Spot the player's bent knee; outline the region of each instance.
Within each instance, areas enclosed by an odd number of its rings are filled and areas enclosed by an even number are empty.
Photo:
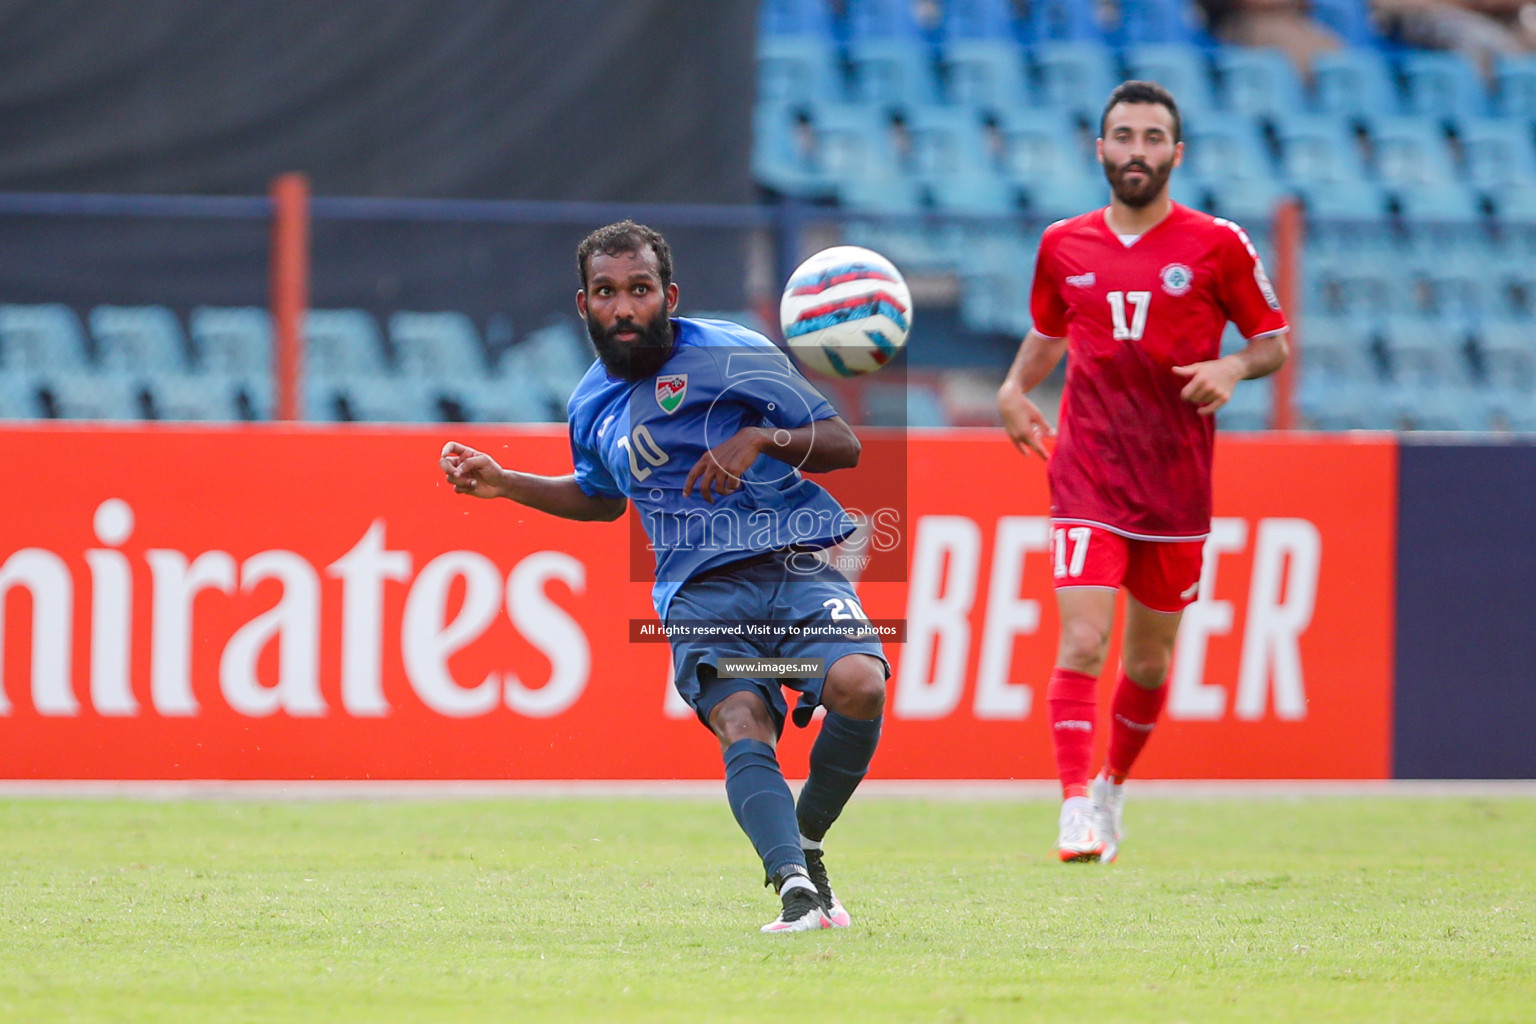
[[[754,693],[743,691],[732,694],[721,701],[709,714],[709,724],[724,748],[742,739],[755,739],[776,746],[777,733],[772,716],[761,698]]]
[[[1061,631],[1058,661],[1064,667],[1096,676],[1102,668],[1107,655],[1109,640],[1108,634],[1093,624],[1085,623],[1064,623]]]
[[[1170,658],[1163,656],[1154,655],[1139,657],[1133,656],[1123,659],[1122,667],[1125,674],[1131,681],[1147,689],[1155,689],[1165,684],[1170,668]]]
[[[884,664],[872,656],[859,654],[846,656],[835,663],[828,672],[823,689],[822,702],[828,709],[849,717],[868,720],[878,717],[883,713],[886,691]]]

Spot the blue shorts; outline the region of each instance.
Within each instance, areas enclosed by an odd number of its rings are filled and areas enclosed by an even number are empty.
[[[802,694],[792,718],[797,726],[806,726],[821,699],[825,678],[718,678],[717,671],[720,658],[772,658],[821,659],[828,671],[838,659],[851,654],[868,654],[880,659],[888,679],[891,671],[879,640],[868,635],[823,635],[829,623],[855,632],[863,616],[853,587],[837,569],[804,553],[770,552],[710,570],[688,580],[671,600],[667,625],[714,623],[720,628],[704,639],[670,637],[676,689],[706,726],[713,707],[735,692],[756,692],[774,715],[776,729],[781,733],[789,710],[782,689],[786,685]],[[746,624],[762,624],[762,635],[755,635]]]

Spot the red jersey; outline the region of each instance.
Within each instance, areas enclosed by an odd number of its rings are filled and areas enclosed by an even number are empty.
[[[1050,338],[1068,338],[1068,365],[1056,446],[1048,467],[1053,518],[1102,526],[1129,537],[1153,540],[1200,540],[1209,532],[1215,417],[1197,415],[1196,406],[1179,398],[1187,381],[1171,368],[1217,358],[1226,322],[1231,319],[1248,339],[1285,330],[1286,322],[1254,246],[1239,225],[1174,203],[1168,216],[1127,247],[1108,225],[1104,208],[1050,225],[1042,236],[1030,300],[1035,331]]]

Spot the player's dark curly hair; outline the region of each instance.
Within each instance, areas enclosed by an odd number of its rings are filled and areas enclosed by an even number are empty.
[[[587,288],[588,267],[591,256],[597,253],[613,256],[640,252],[648,246],[655,255],[663,291],[672,283],[673,268],[672,257],[669,245],[660,233],[648,227],[627,219],[595,230],[579,243],[577,252],[578,270],[583,291]]]
[[[1108,98],[1101,117],[1100,136],[1104,135],[1107,128],[1107,118],[1110,110],[1120,103],[1163,105],[1172,114],[1174,143],[1181,142],[1182,131],[1181,118],[1175,99],[1167,89],[1155,82],[1135,80],[1124,82],[1114,89]]]

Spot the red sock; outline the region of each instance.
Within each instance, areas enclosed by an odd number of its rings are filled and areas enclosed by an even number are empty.
[[[1168,688],[1167,683],[1155,689],[1147,689],[1137,684],[1122,673],[1119,678],[1112,699],[1112,717],[1106,771],[1116,782],[1123,781],[1152,733],[1166,700]]]
[[[1055,755],[1064,798],[1087,795],[1089,770],[1093,749],[1097,702],[1096,697],[1097,681],[1095,677],[1057,666],[1051,674],[1047,696]]]

